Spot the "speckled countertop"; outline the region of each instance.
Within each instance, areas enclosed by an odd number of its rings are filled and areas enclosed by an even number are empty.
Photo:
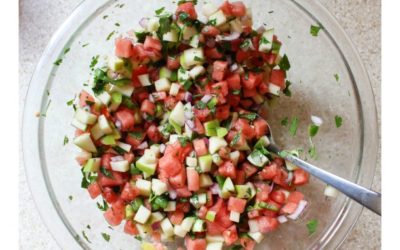
[[[353,41],[369,73],[378,109],[378,117],[380,125],[381,93],[381,56],[381,2],[377,0],[356,0],[352,1],[342,0],[320,0],[337,19]],[[39,59],[52,34],[69,15],[81,0],[20,0],[20,90],[20,108],[23,105],[30,78]],[[21,156],[20,158],[19,193],[20,219],[19,223],[20,231],[20,249],[60,249],[41,220],[31,196],[26,179]],[[380,249],[381,243],[381,222],[379,217],[368,211],[364,210],[357,224],[340,249]],[[372,188],[380,192],[381,188],[381,168],[379,159]]]

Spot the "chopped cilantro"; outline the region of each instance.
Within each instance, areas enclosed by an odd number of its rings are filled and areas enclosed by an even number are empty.
[[[187,13],[183,12],[179,14],[179,20],[184,21],[186,21],[188,19],[189,15]]]
[[[244,249],[243,246],[239,245],[235,245],[233,246],[228,250],[240,250]]]
[[[279,66],[281,70],[285,70],[286,71],[290,69],[290,63],[288,58],[286,54],[284,54],[284,55],[280,61],[279,64]]]
[[[188,137],[178,137],[178,140],[182,147],[185,147],[190,140]]]
[[[235,95],[240,95],[241,91],[242,90],[232,90],[232,94]]]
[[[258,204],[260,208],[262,208],[273,211],[279,211],[279,209],[276,205],[264,202],[261,202]]]
[[[87,44],[83,44],[82,47],[85,47],[89,45],[89,43],[85,43]]]
[[[335,117],[335,123],[337,128],[341,127],[342,126],[342,122],[343,120],[341,116],[337,115]]]
[[[111,236],[105,233],[101,233],[102,236],[105,241],[109,242],[111,237],[109,237]]]
[[[309,135],[311,138],[315,136],[318,132],[319,128],[320,127],[314,124],[313,124],[309,126]]]
[[[185,81],[183,85],[183,87],[186,91],[190,89],[190,88],[193,84],[193,81],[187,80],[189,81]]]
[[[112,38],[111,37],[117,32],[114,31],[110,32],[106,38],[106,41],[108,41]]]
[[[238,142],[240,138],[241,131],[240,131],[237,133],[236,134],[233,138],[230,144],[232,146],[236,145]]]
[[[202,58],[201,58],[197,56],[195,56],[194,59],[195,61],[202,62],[203,61]]]
[[[64,54],[67,54],[70,50],[70,48],[66,48],[64,51]]]
[[[197,4],[197,0],[180,0],[179,2],[178,0],[178,5],[188,2],[192,2],[195,6]]]
[[[310,156],[312,159],[316,159],[317,158],[317,154],[315,145],[313,143],[308,152]]]
[[[209,25],[216,26],[216,19],[211,19],[213,20],[210,20],[206,23]]]
[[[83,167],[81,170],[83,177],[81,183],[81,187],[85,189],[87,189],[90,184],[96,181],[97,177],[97,173],[87,173],[83,172]]]
[[[251,43],[250,39],[246,39],[241,43],[240,48],[247,50],[245,49],[248,49],[250,47],[250,43]]]
[[[104,91],[105,87],[109,80],[107,75],[104,71],[100,69],[96,69],[94,73],[94,86],[92,89],[95,95],[99,95],[100,94]]]
[[[96,202],[98,208],[102,211],[106,211],[108,208],[108,204],[103,198],[103,204],[101,204],[98,202]]]
[[[220,188],[222,188],[224,184],[225,180],[226,179],[222,176],[218,175],[216,175],[216,180]]]
[[[286,86],[284,90],[283,91],[283,92],[286,96],[291,97],[292,94],[290,89],[288,88],[290,87],[292,83],[288,80],[286,80]]]
[[[310,220],[307,223],[307,227],[309,235],[311,235],[315,233],[317,229],[318,225],[318,220],[314,219]]]
[[[159,21],[160,25],[158,29],[157,34],[160,39],[162,39],[164,34],[170,31],[171,27],[171,22],[172,24],[171,17],[169,16],[163,16],[159,18]]]
[[[60,58],[56,60],[53,64],[57,66],[58,66],[62,63],[63,59]]]
[[[268,41],[263,35],[261,39],[261,44],[267,44],[271,42],[269,41]]]
[[[243,114],[239,115],[240,118],[244,118],[248,120],[252,121],[256,119],[258,115],[257,113],[246,113],[248,114]]]
[[[139,241],[142,241],[143,240],[141,236],[137,235],[133,237],[135,238],[135,239]]]
[[[111,171],[102,166],[100,169],[101,173],[105,176],[109,178],[114,179],[114,177]]]
[[[130,132],[129,135],[130,136],[134,138],[134,139],[141,140],[143,135],[143,134],[142,132],[134,131],[135,132]]]
[[[103,19],[107,19],[108,17],[108,15],[104,15],[103,18]]]
[[[165,9],[165,7],[161,7],[163,8],[158,9],[155,11],[156,15],[160,15]]]
[[[121,25],[118,23],[113,24],[118,27]]]
[[[82,230],[82,235],[84,239],[90,243],[92,242],[88,239],[88,238],[84,230]]]
[[[288,124],[288,117],[285,117],[285,118],[281,120],[281,125],[283,126],[287,126]]]
[[[339,81],[339,76],[336,72],[336,74],[334,74],[334,77],[337,82]]]
[[[63,145],[66,145],[69,141],[68,137],[66,136],[64,136]]]
[[[205,109],[207,104],[201,101],[198,101],[195,106],[197,109]]]
[[[310,28],[310,34],[313,36],[318,36],[318,34],[320,30],[321,29],[323,28],[319,25],[315,26],[316,25],[311,25]]]
[[[289,126],[289,131],[292,136],[295,136],[297,131],[299,121],[297,117],[294,117],[291,121],[290,128]]]
[[[90,230],[92,228],[90,227],[92,226],[88,225],[85,227]]]
[[[70,194],[68,198],[71,202],[73,200],[73,196],[71,195]]]
[[[99,57],[99,55],[95,55],[97,56],[93,56],[91,60],[90,66],[89,66],[93,72],[95,66],[97,65]]]

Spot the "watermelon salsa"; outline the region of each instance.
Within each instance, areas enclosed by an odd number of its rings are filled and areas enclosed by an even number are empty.
[[[210,3],[204,5],[202,11],[208,22],[199,21],[194,2],[180,1],[174,14],[168,13],[163,8],[157,11],[154,17],[141,19],[142,29],[115,40],[115,53],[107,59],[107,65],[94,70],[93,88],[81,91],[79,105],[76,109],[72,124],[77,129],[74,143],[82,150],[76,158],[83,174],[82,187],[87,188],[92,199],[101,196],[107,206],[104,217],[111,226],[117,226],[123,223],[125,233],[141,238],[150,238],[155,242],[168,242],[180,238],[184,239],[186,250],[217,250],[227,246],[241,245],[245,249],[252,249],[261,242],[265,234],[271,233],[288,220],[297,218],[306,205],[303,194],[296,189],[309,181],[307,173],[268,151],[268,124],[257,112],[264,102],[277,97],[287,88],[286,73],[290,66],[287,56],[279,54],[281,44],[273,29],[253,29],[251,13],[242,2],[224,2],[219,8]]]

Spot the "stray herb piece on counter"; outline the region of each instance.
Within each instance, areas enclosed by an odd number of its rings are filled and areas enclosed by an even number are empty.
[[[336,74],[334,74],[334,77],[337,82],[339,82],[339,76],[336,72]]]
[[[92,71],[94,70],[94,68],[97,64],[98,63],[99,55],[95,55],[97,56],[93,56],[91,60],[90,66],[89,66]]]
[[[111,37],[117,32],[113,31],[109,33],[106,39],[106,41],[108,41],[112,38]]]
[[[285,118],[281,120],[281,125],[283,126],[287,126],[288,124],[288,117],[285,117]]]
[[[313,143],[312,145],[308,152],[310,156],[312,159],[316,159],[317,158],[317,154],[315,145]]]
[[[64,59],[60,58],[56,60],[53,64],[57,66],[61,65],[61,64],[63,60]]]
[[[313,36],[318,36],[319,31],[323,28],[319,25],[318,26],[312,25],[311,25],[310,28],[310,34]]]
[[[335,123],[337,128],[341,127],[342,125],[343,120],[341,116],[337,115],[335,117]]]
[[[295,136],[297,131],[298,125],[299,122],[297,117],[294,117],[291,121],[290,128],[289,126],[289,131],[292,136]]]
[[[318,220],[314,219],[311,220],[310,219],[307,223],[307,226],[308,232],[310,236],[316,232],[318,225]]]
[[[63,145],[65,145],[69,142],[69,138],[66,136],[64,136]]]
[[[105,241],[109,242],[111,237],[109,237],[111,236],[106,233],[101,233],[102,236]]]
[[[68,198],[71,202],[73,200],[73,196],[71,195],[70,194]]]
[[[313,124],[309,126],[309,135],[311,138],[315,136],[318,132],[319,128],[319,126],[317,126],[314,124]]]
[[[101,204],[98,202],[96,202],[98,208],[102,211],[106,211],[108,208],[108,204],[103,198],[103,204]]]

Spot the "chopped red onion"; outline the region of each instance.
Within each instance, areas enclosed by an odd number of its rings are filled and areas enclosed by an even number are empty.
[[[240,33],[238,32],[232,32],[232,33],[226,36],[218,35],[216,37],[216,41],[232,41],[238,39],[240,37]]]
[[[323,121],[320,117],[312,115],[311,114],[311,119],[314,124],[314,125],[318,126],[318,127],[322,125]]]
[[[283,215],[281,215],[277,217],[277,221],[278,220],[280,224],[282,224],[288,221],[288,219]]]
[[[238,67],[237,63],[235,63],[230,66],[230,71],[232,72],[237,70],[238,68]]]
[[[207,147],[209,146],[209,139],[205,137],[203,139]]]
[[[111,161],[113,162],[122,161],[124,160],[124,157],[119,155],[117,156],[111,157]]]
[[[226,58],[229,65],[231,65],[233,63],[233,59],[232,58],[230,55],[227,55]]]
[[[194,129],[195,125],[193,121],[189,119],[188,118],[185,122],[187,126],[191,129]]]
[[[115,123],[115,126],[119,129],[121,129],[122,124],[118,119]]]
[[[287,216],[289,218],[293,220],[296,220],[301,214],[307,205],[308,204],[307,201],[303,200],[302,199],[299,203],[297,208],[294,213],[291,214]]]
[[[269,193],[271,193],[273,191],[274,187],[274,183],[273,181],[270,187]]]
[[[158,222],[153,222],[155,223],[151,224],[151,228],[154,230],[158,230],[160,228],[161,222],[160,221],[156,221]]]
[[[258,32],[256,33],[262,33],[266,31],[265,27],[264,26],[260,26],[256,31]]]
[[[175,200],[177,197],[177,192],[174,190],[173,189],[169,190],[168,194],[169,192],[169,197],[173,200]]]
[[[142,18],[139,22],[140,26],[143,28],[147,28],[149,20],[149,18]]]
[[[143,150],[144,149],[148,148],[148,144],[147,141],[145,141],[142,143],[138,146],[137,145],[137,149]]]
[[[206,46],[212,48],[216,47],[215,46],[215,40],[212,38],[208,38],[206,42]]]
[[[211,186],[210,190],[212,194],[216,195],[220,193],[221,193],[221,191],[219,185],[215,183],[213,186]]]
[[[160,144],[160,148],[158,149],[160,149],[160,153],[164,154],[162,153],[164,153],[166,148],[165,144]]]
[[[186,102],[192,102],[193,100],[193,96],[190,92],[186,92],[185,95],[184,99],[185,99]]]
[[[153,94],[150,94],[149,97],[149,101],[153,103],[155,102],[155,100]]]
[[[291,170],[288,174],[288,176],[286,180],[287,185],[288,184],[291,183],[294,177],[293,173]]]
[[[204,95],[201,99],[201,100],[203,103],[207,103],[212,99],[212,95]]]

